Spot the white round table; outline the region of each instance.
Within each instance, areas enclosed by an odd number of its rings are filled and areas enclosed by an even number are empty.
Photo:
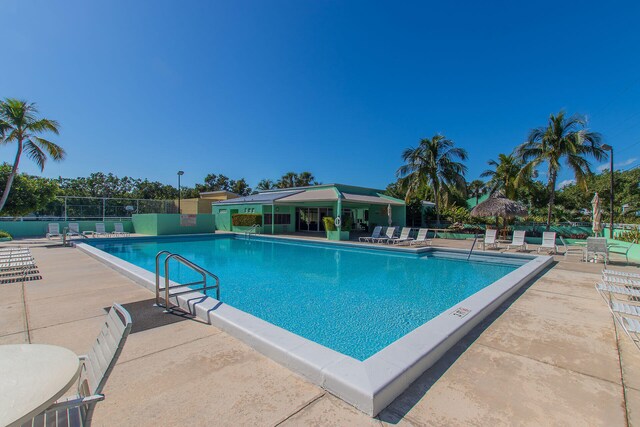
[[[65,348],[51,345],[25,344],[23,345],[0,345],[0,425],[4,426],[19,425],[29,420],[44,410],[64,394],[79,376],[80,366],[78,355]]]

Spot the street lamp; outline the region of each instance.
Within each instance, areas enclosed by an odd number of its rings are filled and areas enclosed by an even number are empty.
[[[177,172],[178,180],[178,189],[179,193],[178,202],[178,210],[180,214],[181,212],[181,176],[184,175],[184,171],[181,171],[181,170]]]
[[[607,144],[603,144],[602,149],[610,152],[610,230],[609,237],[613,240],[614,216],[614,161],[613,157],[614,157],[613,147]]]

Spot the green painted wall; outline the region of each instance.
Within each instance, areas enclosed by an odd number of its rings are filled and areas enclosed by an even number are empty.
[[[95,224],[102,221],[2,221],[0,224],[0,230],[8,231],[14,238],[31,237],[44,237],[47,232],[49,223],[59,223],[60,233],[70,222],[79,224],[80,231],[95,231]],[[130,232],[134,232],[133,222],[129,221],[104,221],[105,227],[107,232],[114,231],[114,222],[122,222],[125,231]]]
[[[150,235],[198,234],[199,233],[215,233],[215,218],[213,214],[196,214],[196,226],[182,226],[180,223],[180,214],[134,214],[132,217],[134,229],[136,233]]]

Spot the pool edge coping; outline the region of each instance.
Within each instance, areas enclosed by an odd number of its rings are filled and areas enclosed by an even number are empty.
[[[529,261],[491,284],[471,295],[376,353],[363,362],[319,344],[196,291],[172,297],[173,302],[202,320],[227,332],[261,353],[342,399],[371,416],[377,415],[465,335],[522,286],[530,281],[554,260],[551,256],[533,256],[529,254],[509,254],[508,257],[525,258]],[[155,274],[105,252],[87,243],[77,242],[75,246],[88,255],[102,262],[142,286],[155,293]],[[430,247],[414,248],[396,248],[389,246],[382,249],[422,254],[434,251],[439,251],[466,256],[469,252],[463,249]],[[371,245],[302,240],[286,237],[294,241],[342,247],[352,247],[377,248]],[[500,258],[506,255],[483,252],[479,255]],[[127,237],[125,241],[134,241],[137,237]],[[99,239],[103,241],[115,241],[115,239]]]

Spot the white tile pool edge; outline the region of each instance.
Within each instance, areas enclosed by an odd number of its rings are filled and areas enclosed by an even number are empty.
[[[364,361],[360,361],[332,350],[198,292],[179,295],[173,302],[207,322],[229,333],[263,354],[299,374],[371,416],[375,416],[390,403],[458,341],[522,286],[533,278],[554,260],[549,256],[537,256],[512,272],[477,292],[388,346]],[[114,269],[139,284],[155,292],[155,274],[84,243],[77,243],[77,248]],[[466,255],[468,251],[448,248],[433,248],[439,251]],[[453,313],[462,313],[466,314],[461,318]],[[491,254],[492,257],[500,258],[500,254]]]

